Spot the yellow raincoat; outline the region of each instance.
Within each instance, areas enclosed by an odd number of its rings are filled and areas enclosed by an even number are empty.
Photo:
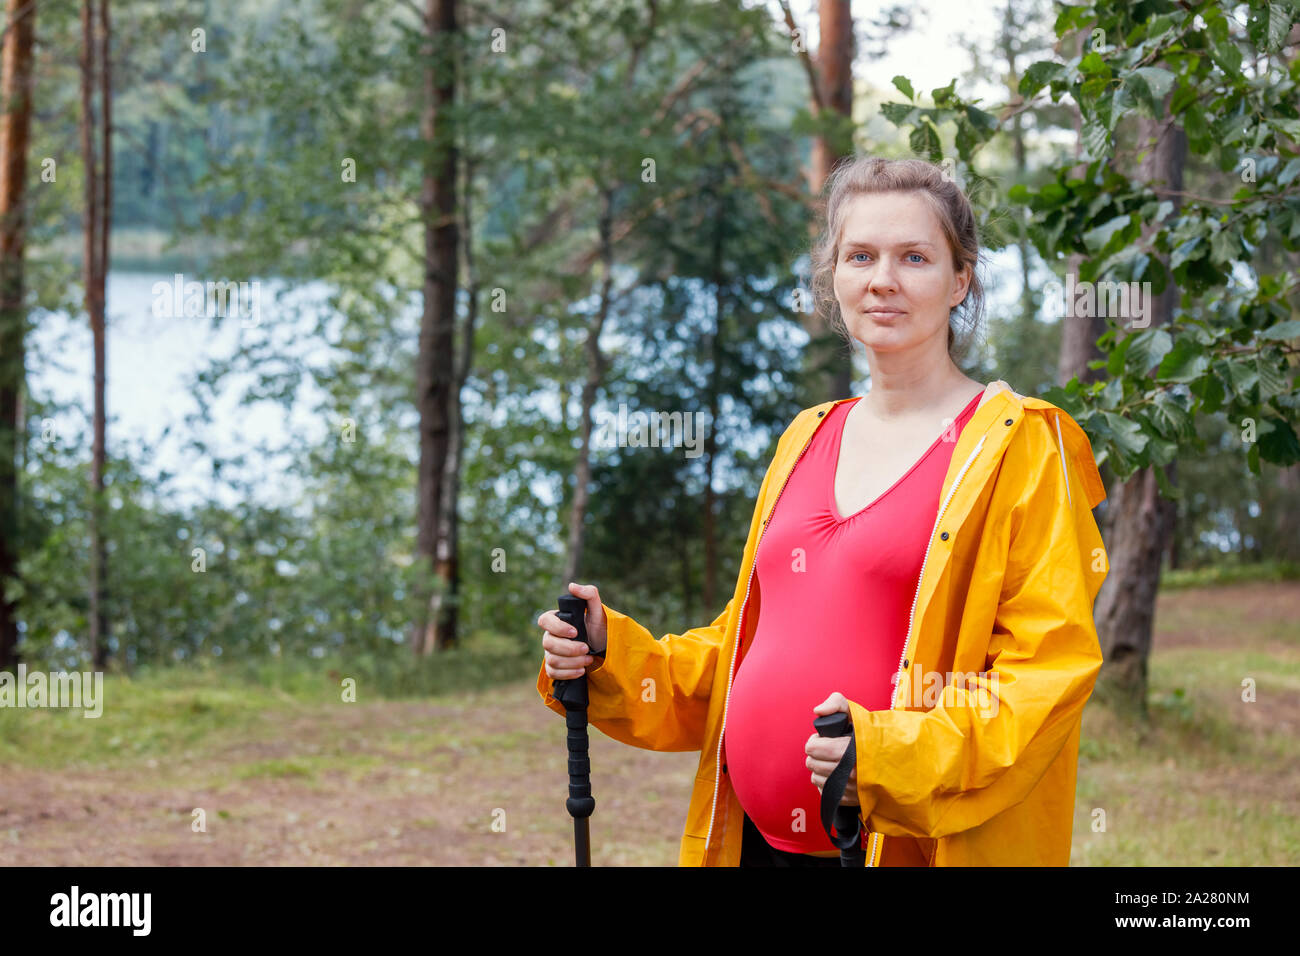
[[[1103,661],[1092,615],[1093,602],[1108,570],[1107,556],[1091,510],[1106,497],[1087,435],[1068,414],[1045,400],[1020,395],[998,380],[989,385],[955,447],[919,580],[891,710],[869,711],[851,700],[860,816],[869,835],[867,865],[1067,865],[1070,853],[1081,715]],[[608,628],[607,654],[588,669],[590,723],[614,740],[657,751],[701,751],[678,857],[682,866],[738,866],[741,853],[743,812],[726,772],[725,713],[734,674],[738,632],[752,641],[755,614],[746,614],[756,549],[786,481],[835,401],[803,410],[782,435],[759,492],[733,598],[711,624],[657,639],[633,619],[605,605]],[[536,686],[547,707],[563,715],[543,665]],[[948,675],[976,673],[959,690]]]

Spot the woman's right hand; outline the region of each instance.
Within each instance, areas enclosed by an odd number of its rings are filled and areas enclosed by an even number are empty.
[[[554,680],[572,679],[583,676],[594,659],[591,654],[605,651],[607,636],[606,619],[597,588],[592,585],[569,583],[570,593],[587,601],[587,610],[585,623],[589,648],[575,638],[576,630],[560,619],[557,610],[547,611],[540,616],[537,623],[544,629],[542,644],[544,651],[544,667],[546,674]]]

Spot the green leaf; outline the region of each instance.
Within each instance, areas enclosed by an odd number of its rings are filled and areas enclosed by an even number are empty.
[[[1252,116],[1244,112],[1235,114],[1229,114],[1219,117],[1213,125],[1213,136],[1219,145],[1228,145],[1242,142],[1244,133],[1254,120]]]
[[[1191,384],[1192,393],[1200,399],[1202,410],[1209,415],[1216,412],[1222,407],[1226,394],[1221,380],[1214,376],[1206,376]]]
[[[1099,398],[1102,408],[1116,408],[1122,400],[1124,387],[1123,382],[1120,378],[1116,377],[1104,385],[1099,394]]]
[[[1212,37],[1210,45],[1210,56],[1229,78],[1235,79],[1240,75],[1243,56],[1241,51],[1231,39],[1220,40]]]
[[[1173,85],[1176,78],[1172,72],[1158,67],[1141,67],[1130,74],[1143,78],[1151,93],[1158,100],[1162,100],[1169,92]]]
[[[1020,79],[1018,86],[1018,91],[1023,98],[1029,99],[1036,95],[1042,88],[1061,75],[1066,67],[1062,64],[1050,61],[1039,61],[1030,65]]]
[[[1183,441],[1193,441],[1196,436],[1194,420],[1189,410],[1183,407],[1169,391],[1161,391],[1156,394],[1154,401],[1154,416],[1164,426],[1164,430],[1172,436]]]
[[[1129,90],[1137,100],[1147,106],[1149,114],[1155,116],[1161,115],[1164,98],[1172,87],[1175,77],[1173,73],[1157,67],[1142,67],[1129,74],[1125,78],[1122,90]],[[1117,100],[1114,111],[1119,112],[1122,108]]]
[[[965,113],[973,128],[986,134],[993,134],[999,127],[998,119],[992,114],[968,104],[965,108]],[[987,139],[988,135],[982,138]]]
[[[913,88],[910,82],[905,76],[897,75],[892,78],[891,83],[910,100],[915,100],[915,96]]]
[[[1106,155],[1108,151],[1110,140],[1109,130],[1103,124],[1093,121],[1084,121],[1081,136],[1088,158],[1093,159],[1098,159]]]
[[[954,140],[954,144],[961,159],[968,163],[972,160],[973,152],[978,148],[980,142],[978,137],[968,121],[963,117],[957,120],[957,128]]]
[[[1148,329],[1126,336],[1125,342],[1132,340],[1132,344],[1127,353],[1125,364],[1137,374],[1145,376],[1150,370],[1159,364],[1172,348],[1172,339],[1168,332],[1163,329]]]
[[[1104,420],[1112,438],[1122,451],[1130,455],[1139,456],[1146,446],[1148,438],[1138,423],[1111,412],[1103,412],[1100,417]]]
[[[1147,41],[1157,39],[1174,27],[1173,20],[1169,15],[1161,15],[1153,18],[1148,22],[1146,33]]]
[[[1169,481],[1164,467],[1157,467],[1153,470],[1161,495],[1166,498],[1177,501],[1183,499],[1183,492],[1181,488],[1172,485]],[[1177,446],[1173,445],[1168,450],[1162,449],[1165,453],[1160,456],[1160,460],[1166,464],[1177,456]],[[1177,691],[1181,693],[1181,688]]]
[[[1266,418],[1261,423],[1257,441],[1252,447],[1252,451],[1257,446],[1260,454],[1268,461],[1281,466],[1288,466],[1300,461],[1300,444],[1290,422],[1279,418]]]
[[[1069,199],[1071,192],[1057,182],[1048,182],[1038,192],[1039,201],[1044,209],[1063,204]]]
[[[1130,213],[1114,218],[1103,224],[1083,233],[1082,237],[1086,247],[1090,251],[1096,253],[1105,249],[1115,235],[1130,224],[1132,217]]]
[[[1156,376],[1158,382],[1190,382],[1202,376],[1209,367],[1209,360],[1202,345],[1189,338],[1180,338],[1160,362]]]
[[[1079,72],[1085,76],[1110,75],[1110,67],[1099,53],[1091,51],[1082,58],[1079,65]]]
[[[1127,360],[1127,354],[1137,337],[1136,335],[1128,335],[1119,342],[1109,353],[1107,360],[1107,370],[1113,381],[1118,379],[1123,370]]]
[[[1268,117],[1267,124],[1284,133],[1294,141],[1300,141],[1300,119],[1295,119],[1276,117]]]
[[[1261,402],[1288,391],[1288,383],[1286,375],[1278,368],[1273,359],[1268,358],[1261,354],[1256,357],[1256,365],[1258,376]]]
[[[897,126],[911,125],[915,123],[918,115],[918,110],[914,107],[907,104],[893,103],[883,103],[880,108],[881,113],[892,123]]]
[[[1254,362],[1247,360],[1227,360],[1225,364],[1226,376],[1234,394],[1243,401],[1248,403],[1252,401],[1252,392],[1258,380],[1258,368]]]
[[[1282,341],[1300,337],[1300,320],[1290,320],[1269,327],[1259,332],[1260,337],[1264,339]]]
[[[909,145],[913,152],[931,159],[937,163],[941,157],[941,143],[936,129],[932,122],[919,122],[909,136]]]
[[[1176,247],[1170,259],[1170,269],[1175,269],[1185,262],[1203,256],[1203,240],[1201,236],[1194,236]]]
[[[1235,234],[1227,230],[1221,230],[1211,236],[1211,261],[1217,265],[1226,265],[1235,260],[1240,250],[1240,240]]]
[[[1189,139],[1189,144],[1203,151],[1210,141],[1210,130],[1200,107],[1194,106],[1188,109],[1184,115],[1183,122],[1184,129]]]
[[[1198,102],[1199,96],[1198,88],[1185,82],[1179,82],[1169,103],[1170,112],[1176,115],[1182,113],[1194,104]]]
[[[948,104],[952,100],[955,91],[956,77],[947,86],[935,89],[931,91],[931,95],[934,102],[937,107],[942,107]]]
[[[1291,24],[1291,17],[1282,3],[1270,3],[1262,8],[1255,7],[1250,10],[1250,18],[1248,22],[1248,35],[1252,44],[1256,47],[1270,53],[1278,52],[1283,46]]]
[[[1054,31],[1058,36],[1062,36],[1086,24],[1094,22],[1096,15],[1090,5],[1068,5],[1061,8],[1054,23]]]

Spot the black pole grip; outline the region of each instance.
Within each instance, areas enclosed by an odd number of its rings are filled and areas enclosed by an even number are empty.
[[[595,802],[591,794],[590,779],[589,742],[587,726],[588,690],[585,674],[577,678],[554,681],[553,695],[565,708],[567,735],[569,790],[566,809],[575,821],[575,849],[578,866],[590,866],[589,818],[594,811]],[[557,600],[558,618],[576,629],[577,635],[573,639],[589,646],[585,625],[586,600],[570,595],[563,595]]]
[[[861,827],[856,806],[841,804],[847,780],[855,762],[855,742],[851,740],[843,758],[829,777],[823,789],[821,815],[824,828],[832,843],[840,850],[842,867],[864,866],[866,856],[861,849]],[[852,716],[842,711],[814,719],[814,728],[819,736],[830,738],[853,736]],[[835,800],[833,807],[828,804]],[[830,830],[833,822],[834,833]]]
[[[814,725],[817,735],[828,738],[833,738],[845,736],[852,732],[852,724],[850,715],[843,712],[835,712],[835,713],[814,719]]]
[[[566,710],[582,710],[585,727],[585,714],[588,704],[587,682],[585,674],[577,678],[554,681],[553,696],[562,703]],[[575,628],[577,633],[573,640],[590,646],[585,625],[586,600],[570,595],[563,595],[557,599],[557,618]]]

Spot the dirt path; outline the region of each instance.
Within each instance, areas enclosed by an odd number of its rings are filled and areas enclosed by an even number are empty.
[[[572,824],[564,809],[567,786],[563,720],[542,706],[531,681],[460,699],[450,706],[398,702],[313,708],[294,717],[277,736],[163,766],[155,759],[130,768],[50,771],[5,768],[0,773],[0,865],[376,865],[572,865]],[[593,857],[603,865],[673,865],[698,754],[658,754],[621,745],[594,731],[591,744],[597,812],[592,821]],[[193,831],[195,807],[206,811],[206,832]]]
[[[267,711],[256,732],[227,737],[228,745],[207,738],[168,759],[148,758],[53,771],[0,766],[0,865],[572,865],[572,825],[564,809],[567,786],[563,720],[540,705],[532,680],[448,701],[296,706]],[[675,865],[697,753],[648,753],[591,733],[596,813],[592,821],[593,861],[600,865]],[[1155,653],[1246,646],[1295,661],[1299,646],[1300,584],[1245,585],[1161,595]],[[1205,799],[1295,808],[1295,774],[1249,775],[1265,792],[1243,790],[1241,775],[1182,772],[1160,786]],[[1246,733],[1300,727],[1300,694],[1275,694],[1255,708],[1232,707]],[[193,830],[195,808],[204,810],[206,831]],[[1240,637],[1243,619],[1251,621],[1248,637]]]

